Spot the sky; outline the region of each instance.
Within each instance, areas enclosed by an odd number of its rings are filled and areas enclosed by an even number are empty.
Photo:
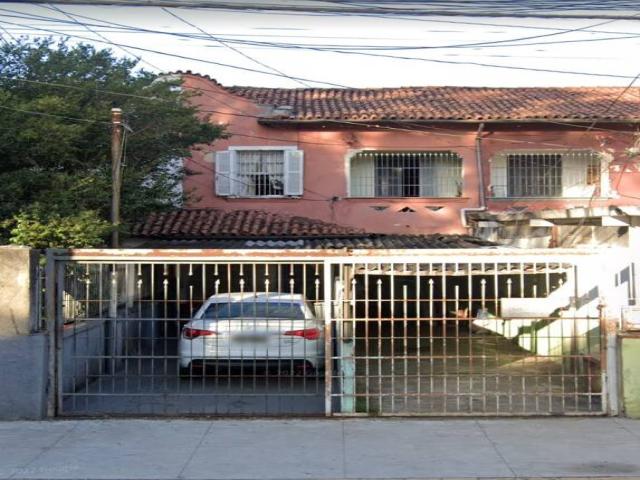
[[[213,77],[224,85],[246,85],[272,87],[383,87],[437,85],[505,87],[538,86],[627,86],[640,71],[640,8],[636,20],[508,18],[446,16],[405,17],[229,11],[197,9],[169,9],[173,14],[156,7],[65,5],[55,6],[0,3],[0,34],[6,42],[21,36],[69,35],[72,41],[89,41],[100,47],[110,47],[117,56],[141,56],[141,67],[156,71],[190,70]],[[122,46],[107,45],[106,40]],[[402,59],[389,56],[412,57]]]

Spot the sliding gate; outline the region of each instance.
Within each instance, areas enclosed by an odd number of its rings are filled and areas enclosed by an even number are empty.
[[[325,412],[324,345],[322,303],[323,263],[301,259],[284,260],[263,255],[261,260],[237,260],[237,253],[209,257],[193,250],[146,256],[142,251],[116,254],[79,253],[71,258],[53,260],[57,284],[56,319],[56,390],[55,409],[59,415],[320,415]]]
[[[214,251],[81,251],[52,251],[48,258],[48,309],[55,335],[51,369],[56,386],[50,409],[59,415],[523,415],[604,414],[607,410],[604,330],[600,306],[606,291],[601,261],[595,255],[563,253],[482,250],[398,252],[372,256],[370,252],[266,251],[236,252]]]
[[[401,259],[354,259],[333,265],[333,330],[335,334],[332,387],[332,412],[341,415],[528,415],[603,414],[606,410],[605,379],[605,339],[600,306],[604,273],[594,258],[561,257],[552,261],[546,260],[550,255],[533,258],[529,255],[469,255],[459,252],[450,256],[432,255]]]

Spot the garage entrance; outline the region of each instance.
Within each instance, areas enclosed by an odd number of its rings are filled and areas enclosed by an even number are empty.
[[[591,268],[571,262],[488,262],[479,258],[464,262],[410,262],[349,263],[336,266],[334,299],[339,306],[334,313],[337,336],[335,358],[338,368],[334,381],[334,411],[344,415],[512,415],[602,414],[605,410],[602,330],[599,317],[597,287],[579,296],[578,276],[583,275],[582,290],[592,281]]]
[[[58,415],[347,415],[590,415],[607,413],[605,342],[600,306],[608,288],[601,257],[590,254],[484,250],[399,251],[373,255],[371,251],[279,251],[169,250],[79,251],[49,253],[47,310],[55,336],[52,366],[56,388],[51,404]],[[631,295],[631,275],[617,276],[610,283]]]
[[[152,258],[118,256],[109,260],[98,256],[56,262],[58,284],[57,321],[57,386],[56,411],[60,415],[322,415],[325,409],[324,354],[324,320],[322,314],[322,263],[296,260],[237,261],[229,258],[205,259],[184,251],[177,255]]]

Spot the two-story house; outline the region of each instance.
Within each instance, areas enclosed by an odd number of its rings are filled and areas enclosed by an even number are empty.
[[[183,186],[194,198],[184,206],[190,213],[161,216],[135,228],[138,235],[155,228],[155,238],[202,238],[206,233],[251,231],[249,217],[273,216],[280,225],[288,218],[311,219],[337,235],[357,231],[392,235],[469,234],[512,245],[545,247],[584,244],[625,244],[632,240],[640,211],[640,174],[635,156],[640,109],[640,88],[499,88],[421,87],[347,89],[298,89],[222,86],[210,77],[180,72],[184,89],[199,94],[191,99],[212,122],[226,125],[229,137],[212,145],[196,146],[184,166],[196,175],[187,176]],[[214,221],[238,223],[240,228],[209,229]],[[256,226],[253,233],[268,236],[274,231]],[[186,230],[177,221],[190,224]]]

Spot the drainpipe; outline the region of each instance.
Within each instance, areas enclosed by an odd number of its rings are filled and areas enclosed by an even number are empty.
[[[484,123],[480,123],[476,134],[475,143],[476,166],[478,174],[478,189],[479,207],[462,208],[460,211],[462,225],[465,229],[469,227],[466,216],[467,212],[477,212],[486,211],[485,191],[484,182],[484,172],[482,158],[482,135],[485,125]]]

